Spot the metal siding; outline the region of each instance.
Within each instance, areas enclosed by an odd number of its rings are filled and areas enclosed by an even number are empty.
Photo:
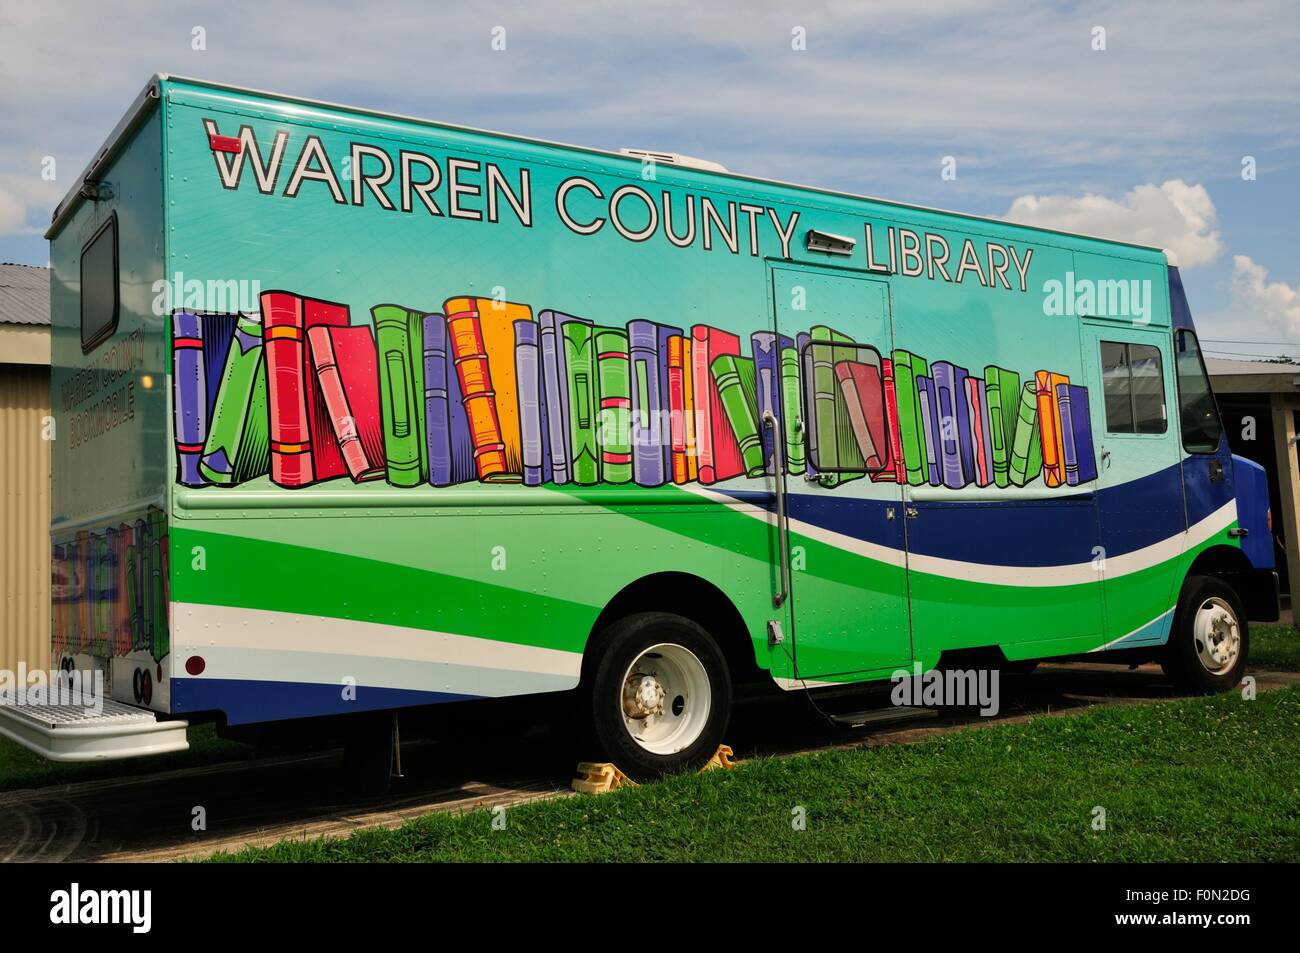
[[[50,415],[49,369],[0,364],[0,582],[0,668],[14,670],[21,661],[30,669],[50,667],[50,546],[49,542],[50,498],[50,443],[42,438],[43,419]]]

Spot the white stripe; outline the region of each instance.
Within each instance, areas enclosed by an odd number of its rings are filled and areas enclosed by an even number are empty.
[[[958,580],[994,585],[1021,587],[1044,587],[1086,584],[1099,581],[1098,567],[1091,561],[1051,566],[1017,566],[971,562],[921,554],[905,554],[900,550],[875,544],[791,519],[789,525],[792,532],[892,566],[906,566],[911,570]],[[1105,559],[1104,578],[1113,579],[1144,570],[1178,556],[1217,534],[1237,519],[1236,502],[1235,498],[1184,531],[1132,552]],[[774,526],[775,515],[750,503],[736,500],[722,493],[687,485],[681,487]]]
[[[266,681],[336,683],[347,676],[364,686],[495,696],[568,689],[578,684],[582,657],[580,653],[387,624],[258,609],[186,603],[172,603],[176,660],[174,677],[184,677],[184,659],[197,654],[205,660],[203,677]]]

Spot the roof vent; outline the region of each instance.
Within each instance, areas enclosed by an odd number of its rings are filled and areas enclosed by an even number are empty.
[[[643,160],[649,159],[658,164],[673,165],[707,171],[725,173],[729,171],[722,165],[712,161],[671,152],[625,148],[621,148],[618,153],[633,158]]]

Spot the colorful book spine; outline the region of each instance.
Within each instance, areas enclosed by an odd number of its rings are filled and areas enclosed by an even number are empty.
[[[682,335],[671,335],[667,343],[667,380],[669,385],[668,398],[672,453],[672,481],[679,485],[689,481],[689,465],[687,460],[686,431],[685,370],[683,340]]]
[[[993,481],[999,487],[1010,486],[1010,463],[1012,448],[1012,441],[1021,390],[1019,374],[990,364],[985,370],[986,390],[989,413],[992,460],[991,466]]]
[[[988,415],[986,381],[972,376],[965,379],[966,392],[964,398],[967,403],[967,413],[970,429],[969,437],[973,453],[974,480],[979,487],[987,486],[992,482],[991,471],[991,440],[989,432],[990,425]]]
[[[664,461],[664,482],[670,481],[673,470],[673,450],[671,440],[671,422],[669,398],[668,357],[669,342],[673,337],[682,338],[683,328],[657,323],[657,358],[659,366],[659,382],[660,386],[659,403],[661,419],[658,425],[662,456]]]
[[[552,480],[556,485],[571,482],[571,467],[569,439],[570,429],[570,399],[563,333],[563,328],[567,323],[576,322],[591,325],[585,319],[545,309],[538,316],[542,369],[551,456]]]
[[[792,475],[803,474],[806,468],[805,447],[802,424],[803,416],[803,402],[798,350],[790,339],[783,337],[780,353],[779,371],[783,414],[784,452],[787,472]]]
[[[1040,432],[1038,424],[1038,403],[1037,386],[1035,380],[1027,380],[1021,393],[1013,436],[1009,475],[1011,484],[1018,487],[1026,485],[1036,479],[1043,467]]]
[[[456,373],[451,359],[446,317],[438,313],[424,315],[422,327],[426,451],[428,463],[428,483],[434,486],[451,486],[454,479],[451,414],[451,393],[449,381]]]
[[[315,327],[308,331],[308,345],[324,408],[323,413],[339,446],[348,473],[354,483],[383,478],[387,473],[375,341],[369,328],[364,326],[344,327]]]
[[[599,405],[597,441],[600,454],[600,478],[603,482],[621,484],[632,480],[632,453],[630,429],[631,406],[628,337],[626,331],[613,328],[596,328],[593,335],[597,374],[597,390]]]
[[[939,454],[940,442],[938,405],[932,378],[922,375],[915,379],[920,407],[921,430],[926,458],[925,465],[926,481],[932,486],[942,485],[942,472]]]
[[[793,339],[771,332],[756,332],[751,335],[751,346],[755,368],[758,408],[760,424],[770,414],[778,423],[782,421],[782,401],[783,391],[782,368],[782,356],[785,350],[793,347]],[[775,442],[779,435],[777,428],[760,427],[766,472],[769,476],[775,472],[774,461]]]
[[[919,356],[904,350],[894,350],[893,355],[893,372],[897,406],[899,436],[907,483],[914,486],[927,483],[930,479],[929,461],[934,458],[933,448],[927,444],[928,426],[924,424],[922,417],[923,404],[917,381],[929,374],[928,364]]]
[[[895,482],[902,484],[907,482],[906,469],[902,453],[898,417],[896,388],[893,370],[893,361],[889,358],[882,358],[882,385],[884,393],[887,434],[890,458],[890,466],[872,475],[873,480],[880,482]]]
[[[281,486],[296,487],[342,475],[346,469],[330,424],[321,417],[315,376],[308,367],[306,333],[314,326],[347,326],[349,322],[348,306],[304,297],[280,291],[264,292],[261,298],[269,412],[270,469],[272,481]]]
[[[882,470],[887,464],[885,457],[883,399],[878,369],[861,362],[841,361],[834,366],[844,403],[845,410],[864,468],[872,472]]]
[[[1044,484],[1051,489],[1065,484],[1061,414],[1057,399],[1057,386],[1070,383],[1067,376],[1039,370],[1035,375],[1038,401],[1038,420],[1041,437]]]
[[[819,325],[812,328],[810,349],[813,390],[812,414],[816,445],[815,459],[822,478],[822,486],[833,486],[862,474],[842,471],[856,471],[863,467],[834,366],[841,361],[856,356],[857,347],[842,347],[837,345],[853,345],[852,338],[828,327]]]
[[[205,486],[208,482],[201,474],[199,466],[215,406],[226,356],[239,315],[211,314],[180,310],[172,314],[172,349],[174,431],[178,462],[178,482],[188,486]]]
[[[682,350],[683,354],[684,425],[685,429],[686,453],[689,482],[699,481],[699,446],[700,418],[695,396],[693,366],[694,356],[694,343],[692,337],[683,334]]]
[[[632,453],[633,480],[640,486],[660,486],[666,481],[672,454],[665,460],[664,447],[672,438],[661,431],[666,405],[660,402],[664,390],[661,380],[662,368],[659,355],[660,327],[653,322],[639,318],[627,324],[630,364],[630,430]]]
[[[514,326],[516,336],[515,351],[521,437],[523,479],[524,485],[535,486],[547,482],[546,452],[543,428],[538,327],[534,322],[520,320]]]
[[[712,363],[711,371],[723,408],[737,441],[746,477],[764,476],[765,466],[762,439],[762,429],[757,409],[756,370],[754,359],[723,354]]]
[[[600,461],[597,437],[597,370],[595,358],[592,326],[585,322],[572,322],[564,325],[562,330],[570,407],[568,440],[571,481],[580,485],[595,485],[600,479]]]
[[[704,325],[697,325],[692,328],[693,347],[692,356],[693,391],[699,425],[696,436],[699,461],[699,481],[707,485],[733,478],[744,472],[744,465],[735,435],[732,431],[710,370],[713,362],[720,356],[740,356],[740,344],[737,335]]]
[[[1057,385],[1057,401],[1061,417],[1063,458],[1066,483],[1072,486],[1090,482],[1097,478],[1097,473],[1091,425],[1087,388],[1081,385],[1062,383]]]
[[[208,436],[199,465],[199,471],[206,480],[217,485],[231,486],[268,473],[270,460],[269,454],[267,384],[263,348],[263,331],[259,315],[244,315],[239,318],[223,371]]]
[[[385,304],[372,307],[376,339],[380,405],[383,428],[383,443],[387,481],[393,486],[412,487],[428,480],[429,465],[427,456],[423,351],[424,313],[398,305]]]
[[[478,308],[479,298],[456,298],[447,300],[444,306],[453,355],[469,427],[478,479],[487,482],[517,482],[521,475],[520,470],[511,470],[500,415],[500,393],[494,389],[496,366],[490,364]],[[510,410],[517,424],[517,407]]]
[[[932,377],[937,408],[938,444],[942,484],[950,489],[959,489],[965,486],[967,481],[963,460],[961,420],[966,416],[963,410],[959,420],[958,408],[965,405],[965,392],[958,389],[956,369],[950,362],[936,361],[932,366]]]

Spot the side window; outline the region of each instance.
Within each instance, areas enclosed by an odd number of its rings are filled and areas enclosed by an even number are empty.
[[[873,347],[815,338],[804,344],[801,358],[803,379],[807,388],[805,399],[811,408],[807,413],[809,462],[817,472],[876,473],[893,466],[889,443],[884,386],[883,364],[880,353]],[[724,378],[718,377],[719,390],[725,404]]]
[[[1219,448],[1222,426],[1195,333],[1188,330],[1178,330],[1175,335],[1175,355],[1179,397],[1179,412],[1184,450],[1194,453],[1213,453]]]
[[[83,353],[87,353],[112,336],[118,323],[120,301],[117,226],[117,218],[114,212],[82,249],[80,273],[80,297],[81,341]]]
[[[1167,422],[1161,354],[1157,346],[1103,341],[1100,346],[1107,433],[1161,434],[1166,432]]]

